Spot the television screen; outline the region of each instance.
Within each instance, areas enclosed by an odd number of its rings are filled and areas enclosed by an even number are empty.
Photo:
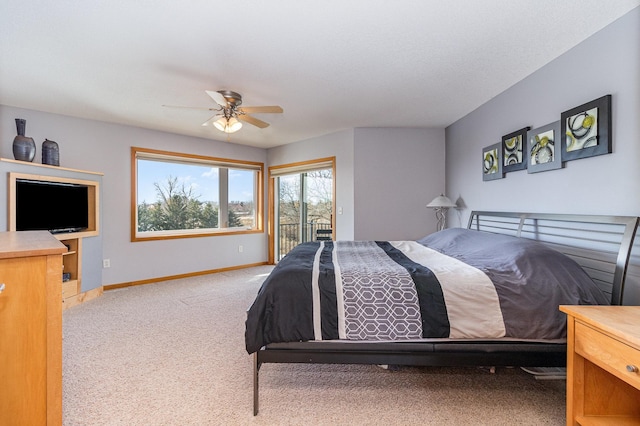
[[[88,187],[84,185],[30,180],[16,179],[16,230],[20,231],[31,230],[47,230],[53,233],[76,232],[88,228],[89,224],[88,199]]]

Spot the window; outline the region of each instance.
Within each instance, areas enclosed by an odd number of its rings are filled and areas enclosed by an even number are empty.
[[[262,232],[262,212],[263,164],[259,163],[168,152],[132,147],[132,204],[131,209],[132,241],[206,236],[235,233]]]

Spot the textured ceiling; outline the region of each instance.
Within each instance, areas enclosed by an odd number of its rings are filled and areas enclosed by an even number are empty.
[[[213,114],[208,111],[167,108],[162,104],[207,107],[215,106],[204,90],[230,89],[243,94],[243,106],[281,105],[284,114],[254,114],[272,125],[264,130],[248,125],[230,136],[230,142],[269,148],[353,127],[444,127],[457,120],[637,6],[640,0],[482,0],[410,0],[404,1],[352,0],[307,2],[296,0],[249,1],[177,0],[2,0],[0,7],[0,104],[122,124],[211,139],[226,140],[224,133],[200,125]]]

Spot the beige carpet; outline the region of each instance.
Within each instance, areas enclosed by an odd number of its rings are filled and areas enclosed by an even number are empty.
[[[63,413],[65,425],[336,425],[364,424],[375,425],[564,425],[565,405],[565,381],[537,380],[519,369],[499,368],[494,375],[484,368],[402,368],[395,372],[375,366],[266,364],[261,369],[260,415],[252,417],[252,363],[243,346],[245,312],[271,268],[266,266],[110,291],[99,298],[64,311]]]

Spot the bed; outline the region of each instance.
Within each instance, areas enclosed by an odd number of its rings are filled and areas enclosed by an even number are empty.
[[[638,217],[536,214],[473,211],[466,229],[452,228],[429,235],[417,241],[321,241],[301,244],[281,260],[263,284],[247,315],[245,338],[247,352],[254,355],[254,416],[259,412],[259,370],[263,363],[339,363],[444,366],[490,366],[557,367],[566,365],[566,319],[557,306],[575,304],[622,304],[626,272],[638,222]]]

